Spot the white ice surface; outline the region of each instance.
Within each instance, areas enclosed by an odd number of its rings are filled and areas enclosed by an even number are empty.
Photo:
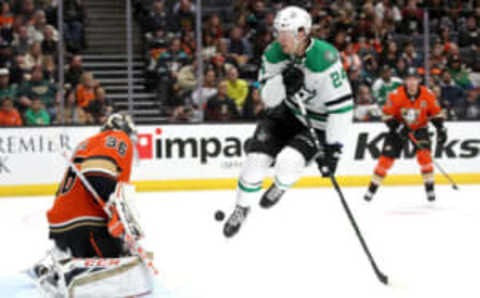
[[[365,188],[344,188],[345,195],[367,242],[380,268],[397,286],[386,287],[378,282],[357,239],[334,190],[329,188],[290,190],[278,205],[270,210],[263,210],[255,204],[248,220],[238,235],[229,241],[221,234],[222,224],[213,220],[215,210],[221,209],[230,214],[234,204],[235,191],[139,193],[137,203],[147,235],[144,245],[155,253],[156,266],[161,270],[160,283],[181,297],[196,298],[261,298],[376,297],[380,298],[401,297],[480,297],[480,186],[461,186],[458,192],[446,186],[437,186],[437,203],[427,203],[423,186],[407,187],[382,187],[371,203],[366,203],[361,199]],[[45,213],[52,203],[52,198],[44,197],[26,198],[0,198],[0,275],[11,275],[29,266],[42,257],[49,245]],[[6,297],[0,288],[0,297]]]

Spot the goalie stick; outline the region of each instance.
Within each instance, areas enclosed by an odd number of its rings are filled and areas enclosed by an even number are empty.
[[[459,189],[457,185],[453,180],[440,165],[436,160],[432,158],[432,160],[434,164],[446,178],[451,184],[451,185],[454,190],[458,190]],[[418,141],[410,131],[408,134],[409,139],[412,142],[416,149],[419,149],[420,147],[418,143]]]
[[[128,246],[129,250],[132,254],[137,256],[152,270],[155,275],[158,275],[158,271],[155,267],[152,260],[148,258],[147,252],[145,250],[126,229],[124,235],[123,233],[122,239]],[[112,216],[109,203],[106,204],[100,197],[96,191],[91,185],[85,177],[77,168],[73,163],[67,156],[64,150],[61,155],[79,178],[87,190],[92,194],[94,198],[104,211],[110,217]],[[119,215],[121,218],[122,223],[126,224],[123,212],[119,212]]]
[[[334,175],[330,172],[330,178],[333,185],[340,198],[342,204],[351,224],[354,229],[357,236],[361,244],[363,249],[366,254],[375,273],[377,277],[383,284],[388,285],[389,281],[388,276],[381,272],[376,263],[368,247],[352,213],[347,203],[339,185]],[[310,119],[308,117],[306,109],[301,99],[296,97],[296,101],[305,120],[310,133],[318,150],[322,152],[322,145],[321,145],[317,135],[315,132]]]

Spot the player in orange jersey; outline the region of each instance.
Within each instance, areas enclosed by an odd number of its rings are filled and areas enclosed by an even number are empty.
[[[379,159],[369,186],[367,192],[364,197],[365,201],[370,201],[385,177],[388,171],[393,165],[394,159],[399,157],[402,149],[410,139],[410,133],[417,141],[418,146],[416,150],[417,161],[420,166],[428,201],[435,201],[433,167],[431,152],[431,145],[428,128],[428,120],[436,127],[437,133],[437,142],[441,144],[445,142],[447,138],[447,131],[443,124],[444,120],[444,114],[441,108],[438,104],[433,93],[425,87],[420,85],[420,78],[415,68],[409,69],[403,86],[401,86],[393,92],[389,94],[388,99],[383,108],[383,119],[390,130],[385,137],[382,153]]]
[[[57,247],[63,251],[69,251],[72,257],[82,258],[97,257],[111,258],[125,255],[123,241],[119,238],[123,232],[123,223],[118,219],[118,215],[114,209],[110,219],[105,212],[73,170],[69,167],[58,189],[53,207],[47,213],[50,233],[49,237],[54,240]],[[107,202],[117,186],[117,182],[129,183],[134,149],[135,145],[133,141],[136,137],[136,131],[132,119],[127,114],[113,114],[108,119],[101,132],[81,142],[77,147],[72,157],[72,162],[102,199]]]

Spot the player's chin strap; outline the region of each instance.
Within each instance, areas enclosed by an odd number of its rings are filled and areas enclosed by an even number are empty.
[[[123,202],[117,198],[123,195],[119,192],[124,191],[121,183],[117,183],[117,187],[115,191],[112,195],[117,199],[111,200],[106,204],[101,198],[85,177],[76,167],[68,157],[65,152],[61,152],[62,156],[78,177],[87,190],[92,194],[94,198],[104,211],[111,219],[112,215],[112,206],[116,209],[125,228],[125,231],[121,237],[124,242],[127,246],[131,254],[137,256],[152,270],[155,275],[158,275],[158,271],[155,267],[152,260],[148,257],[147,252],[139,243],[137,240],[143,237],[143,232],[138,223],[137,216],[132,212],[126,210],[130,206],[124,199]],[[133,220],[130,222],[126,221],[129,219]]]

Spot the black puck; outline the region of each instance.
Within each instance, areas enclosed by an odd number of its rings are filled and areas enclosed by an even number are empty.
[[[215,220],[218,221],[223,221],[225,217],[225,213],[223,211],[219,210],[218,209],[215,213]]]

